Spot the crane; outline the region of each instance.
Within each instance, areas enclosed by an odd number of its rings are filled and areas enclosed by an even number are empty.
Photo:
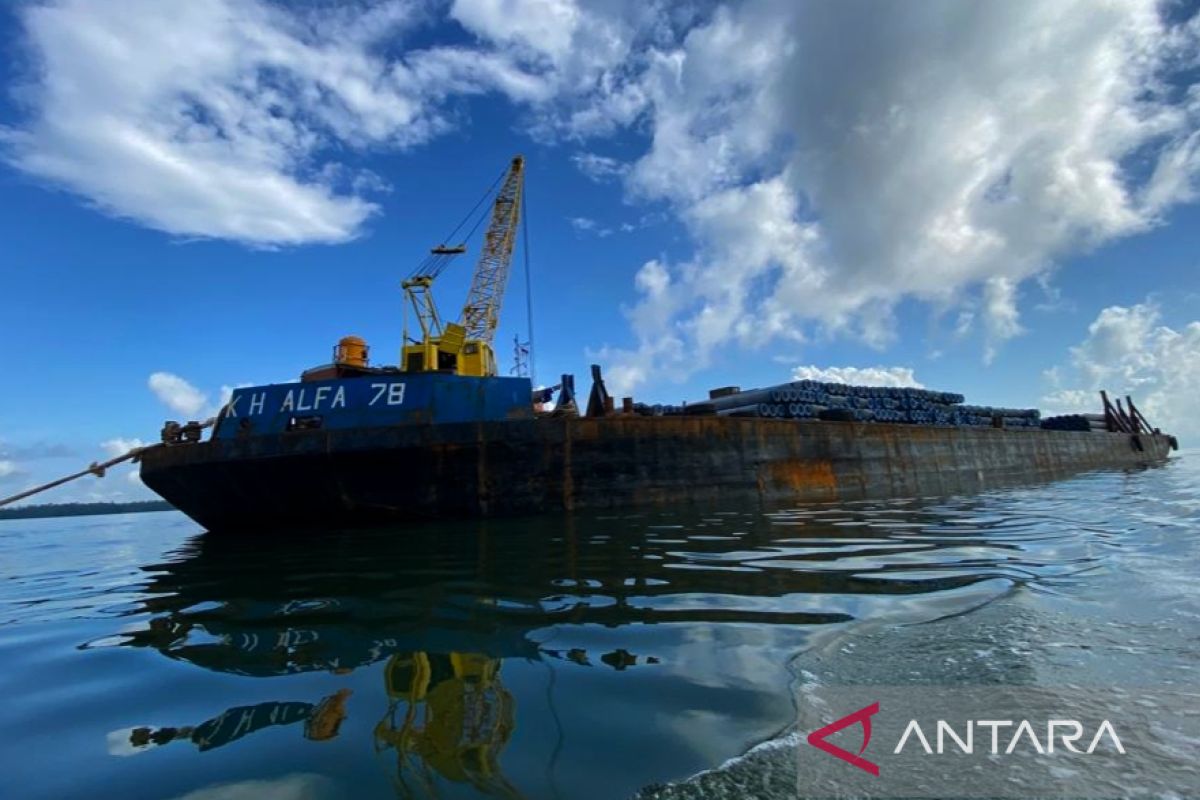
[[[495,190],[489,222],[466,301],[457,322],[443,321],[434,301],[431,289],[436,278],[454,258],[467,252],[465,242],[455,245],[441,244],[431,249],[429,256],[402,284],[407,300],[400,368],[404,372],[446,371],[465,376],[487,377],[497,375],[493,342],[498,325],[499,314],[510,269],[522,208],[524,169],[524,158],[518,155],[513,158],[507,170],[486,194],[485,199]],[[410,306],[414,310],[421,338],[409,338],[407,310]]]

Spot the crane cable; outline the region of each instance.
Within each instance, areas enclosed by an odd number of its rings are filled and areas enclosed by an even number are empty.
[[[500,174],[464,217],[441,241],[443,245],[453,241],[455,236],[471,218],[475,217],[474,223],[461,241],[464,243],[472,237],[487,216],[485,203],[495,195],[501,182],[507,173],[504,169]],[[457,254],[440,253],[431,253],[411,271],[408,277],[413,278],[420,276],[437,277]],[[482,206],[483,211],[477,215]]]
[[[102,479],[108,469],[126,461],[139,462],[144,452],[170,446],[166,441],[163,442],[135,447],[124,454],[100,463],[94,462],[85,469],[55,480],[23,491],[8,497],[0,498],[0,507],[4,506],[59,486],[89,474]],[[187,428],[197,432],[214,425],[217,418],[213,417],[202,423],[188,423]]]
[[[522,186],[521,204],[522,246],[527,307],[527,336],[529,375],[532,384],[536,387],[536,371],[534,345],[534,319],[532,297],[529,240],[527,225],[528,218],[526,201],[527,190]]]

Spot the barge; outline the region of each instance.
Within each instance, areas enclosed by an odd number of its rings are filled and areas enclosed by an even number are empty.
[[[587,411],[576,412],[572,378],[564,376],[556,409],[545,413],[529,377],[498,377],[492,345],[523,209],[524,162],[518,155],[496,181],[472,232],[490,215],[468,297],[457,322],[444,321],[432,297],[434,280],[467,247],[453,238],[471,222],[467,217],[402,283],[407,299],[403,341],[397,366],[371,366],[365,341],[347,336],[336,345],[331,363],[304,372],[299,383],[237,388],[214,421],[207,440],[202,440],[205,423],[166,424],[162,444],[137,451],[143,483],[209,530],[342,527],[436,518],[685,503],[723,504],[753,499],[777,504],[960,494],[1021,482],[1058,478],[1085,470],[1154,464],[1165,460],[1175,440],[1149,427],[1130,403],[1130,413],[1106,406],[1102,424],[1083,421],[1081,430],[1045,430],[1035,412],[956,407],[962,396],[907,390],[888,398],[871,389],[854,398],[830,387],[821,395],[808,385],[786,391],[716,391],[711,401],[669,410],[637,406],[629,399],[616,409],[596,369]]]
[[[342,526],[449,517],[692,503],[711,504],[741,502],[796,503],[935,496],[973,492],[1026,482],[1057,479],[1086,470],[1143,466],[1166,461],[1174,440],[1164,434],[754,418],[713,414],[666,416],[614,413],[590,417],[535,415],[528,379],[496,378],[482,380],[435,374],[385,381],[362,378],[307,385],[306,404],[324,400],[320,427],[298,427],[287,401],[297,404],[299,384],[239,389],[222,419],[208,440],[150,449],[141,457],[141,477],[147,486],[209,530]],[[401,401],[378,409],[369,402],[376,395]]]

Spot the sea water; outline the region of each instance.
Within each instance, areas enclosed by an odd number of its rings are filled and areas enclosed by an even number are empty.
[[[877,685],[961,688],[992,684],[1200,688],[1200,455],[1186,452],[1163,467],[1087,474],[1063,481],[969,496],[763,509],[759,506],[572,514],[301,535],[210,536],[178,512],[0,522],[0,798],[401,798],[405,797],[646,798],[800,797],[808,791],[795,754],[806,745],[804,719],[824,687]],[[1063,777],[1077,796],[1196,796],[1200,787],[1195,771],[1161,769],[1162,754],[1136,751],[1114,768]],[[1177,742],[1183,763],[1197,743]]]

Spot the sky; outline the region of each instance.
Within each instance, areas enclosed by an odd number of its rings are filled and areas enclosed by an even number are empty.
[[[1200,205],[1200,20],[1195,3],[1116,0],[871,2],[584,0],[391,0],[352,2],[15,0],[0,7],[0,328],[7,358],[0,382],[0,496],[156,438],[164,419],[204,419],[232,387],[295,380],[303,369],[326,362],[340,335],[363,335],[374,363],[395,363],[403,326],[400,282],[457,223],[517,153],[526,156],[527,237],[518,246],[497,340],[502,372],[532,319],[535,378],[544,385],[573,372],[585,391],[589,364],[602,364],[612,394],[655,403],[702,399],[716,385],[763,386],[803,377],[962,391],[972,403],[1042,408],[1045,413],[1098,409],[1097,389],[1133,395],[1150,420],[1184,438],[1200,436]],[[52,501],[149,498],[130,468],[43,496]],[[468,255],[439,278],[435,291],[443,310],[462,306],[473,265]]]

